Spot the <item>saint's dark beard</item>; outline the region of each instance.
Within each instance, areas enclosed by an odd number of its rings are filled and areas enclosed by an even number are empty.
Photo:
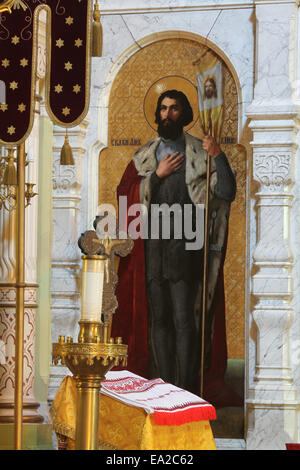
[[[165,120],[161,120],[158,124],[158,135],[163,138],[169,140],[175,140],[181,136],[183,129],[183,127],[181,121],[176,122],[168,118],[169,122],[168,124],[164,124]]]

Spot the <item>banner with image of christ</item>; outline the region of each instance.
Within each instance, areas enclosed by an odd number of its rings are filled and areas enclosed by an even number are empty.
[[[200,125],[205,135],[212,135],[218,143],[220,142],[223,119],[223,83],[222,64],[214,54],[207,52],[196,66],[197,88],[198,95],[199,117]]]

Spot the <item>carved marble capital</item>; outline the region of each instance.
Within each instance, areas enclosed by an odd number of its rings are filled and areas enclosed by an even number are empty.
[[[59,195],[57,194],[62,194],[69,190],[73,186],[74,186],[77,181],[77,174],[75,166],[68,166],[70,165],[64,166],[60,165],[60,159],[59,157],[54,160],[53,165],[53,179],[52,177],[54,194]]]
[[[254,157],[253,161],[254,170],[253,168],[254,179],[260,183],[265,189],[271,192],[281,191],[285,189],[284,187],[291,183],[291,152],[289,152],[284,149],[281,151],[275,151],[271,149],[264,151],[265,149],[254,150]]]
[[[60,153],[65,141],[66,131],[54,125],[54,137],[53,160],[53,184],[54,196],[66,195],[80,195],[80,192],[82,184],[82,161],[86,152],[84,144],[87,128],[90,120],[87,118],[78,126],[68,131],[69,142],[71,147],[74,159],[74,165],[60,165]]]

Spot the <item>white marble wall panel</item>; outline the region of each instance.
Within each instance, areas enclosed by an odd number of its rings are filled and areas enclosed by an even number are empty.
[[[83,164],[82,160],[85,153],[82,143],[84,139],[87,122],[85,120],[80,127],[68,132],[75,162],[74,166],[63,166],[59,165],[60,157],[60,152],[64,142],[64,131],[55,127],[54,136],[54,146],[53,191],[53,237],[52,260],[52,279],[51,283],[52,301],[52,336],[53,342],[57,340],[58,335],[74,335],[75,331],[74,327],[79,319],[79,286],[78,282],[79,276],[81,254],[77,244],[79,236],[79,203],[81,199],[82,173]]]
[[[84,142],[88,120],[86,119],[77,127],[68,131],[69,139],[74,159],[74,165],[60,166],[60,154],[65,138],[65,131],[58,127],[54,127],[53,172],[52,178],[53,182],[53,233],[51,285],[51,343],[57,342],[59,335],[71,336],[75,339],[78,332],[78,322],[80,318],[80,281],[81,253],[78,246],[80,220],[79,215],[79,204],[81,200],[81,193],[84,164],[83,160],[86,153]],[[52,401],[59,385],[68,371],[64,366],[51,366],[48,399]]]
[[[294,293],[292,305],[294,310],[294,321],[291,329],[290,344],[291,363],[295,385],[299,391],[300,387],[300,308],[300,239],[299,235],[300,231],[300,213],[299,209],[300,205],[300,151],[298,150],[296,154],[294,173],[296,183],[293,190],[294,198],[292,208],[292,223],[291,238],[294,256],[294,263],[292,273],[294,281]],[[299,122],[297,122],[297,128],[298,132],[295,141],[299,147],[300,143]],[[300,430],[300,416],[298,416],[298,430]],[[298,435],[298,443],[300,440],[300,435]],[[297,93],[299,94],[299,89]]]
[[[289,57],[290,37],[289,33],[291,18],[294,8],[292,1],[290,4],[276,5],[275,10],[261,4],[256,10],[256,15],[258,20],[257,31],[257,36],[258,40],[257,45],[257,76],[258,80],[255,89],[255,101],[268,102],[275,100],[278,106],[279,102],[290,104],[291,90],[289,68]]]
[[[195,0],[125,0],[101,0],[101,11],[105,14],[109,13],[116,14],[121,12],[134,13],[141,12],[139,13],[148,12],[162,12],[162,11],[170,13],[186,11],[202,11],[214,9],[217,7],[224,9],[231,9],[235,8],[240,9],[247,8],[253,6],[253,0],[243,0],[245,1],[237,0],[201,0],[203,1]]]
[[[86,130],[86,135],[84,141],[86,152],[82,169],[82,179],[81,198],[79,204],[79,232],[82,233],[89,229],[92,229],[95,216],[97,214],[98,200],[99,156],[100,152],[107,144],[107,120],[108,104],[104,98],[108,85],[106,79],[106,75],[107,71],[112,64],[111,58],[107,57],[92,57],[90,103],[89,112],[86,120],[88,124]]]

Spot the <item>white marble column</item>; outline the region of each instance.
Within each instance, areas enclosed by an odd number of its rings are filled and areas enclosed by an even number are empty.
[[[276,1],[269,4],[260,1],[256,3],[257,35],[257,62],[254,100],[247,113],[251,120],[250,127],[253,133],[253,177],[252,192],[254,201],[250,224],[252,233],[256,233],[256,246],[251,248],[252,260],[252,315],[249,319],[249,351],[247,405],[247,449],[259,450],[284,449],[287,442],[298,442],[297,420],[299,401],[297,389],[294,384],[290,350],[290,335],[295,313],[293,306],[293,283],[292,272],[294,261],[291,239],[291,209],[293,201],[294,171],[296,151],[296,127],[295,123],[296,109],[293,103],[292,85],[289,64],[291,48],[295,40],[293,33],[293,23],[296,19],[296,8],[294,2],[286,2],[284,5]]]
[[[72,148],[75,164],[74,166],[60,166],[60,153],[65,139],[65,130],[55,125],[54,130],[53,169],[53,237],[52,260],[51,297],[52,298],[51,317],[52,343],[57,342],[59,335],[71,336],[76,339],[78,331],[78,322],[80,318],[80,287],[79,283],[80,277],[81,253],[78,247],[78,239],[80,235],[78,228],[80,224],[79,217],[79,206],[81,199],[81,193],[83,170],[83,158],[85,153],[84,140],[88,123],[87,118],[78,127],[68,130],[70,144]],[[48,399],[50,403],[54,399],[57,389],[66,374],[70,373],[67,368],[60,366],[51,366]]]

